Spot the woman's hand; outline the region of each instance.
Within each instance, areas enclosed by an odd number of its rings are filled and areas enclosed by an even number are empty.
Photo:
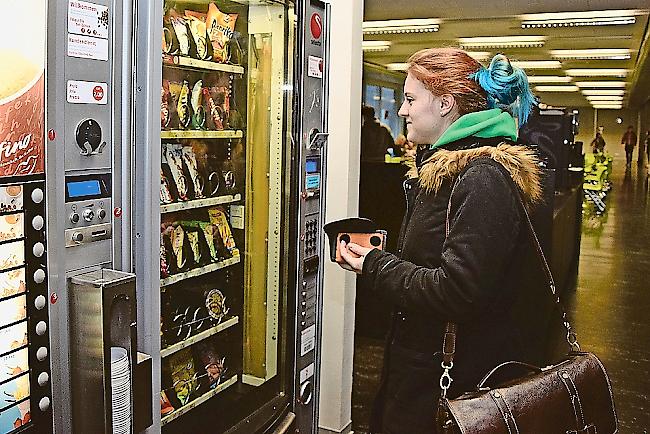
[[[339,249],[341,257],[345,262],[344,264],[340,264],[342,268],[360,274],[362,273],[363,265],[366,254],[372,250],[372,248],[366,248],[354,243],[350,243],[346,244],[343,240],[340,243]]]

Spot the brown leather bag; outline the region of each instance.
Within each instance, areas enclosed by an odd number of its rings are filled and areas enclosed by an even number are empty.
[[[580,352],[576,335],[572,330],[555,290],[554,280],[532,225],[528,212],[517,187],[511,181],[511,187],[515,193],[529,230],[529,234],[538,253],[538,257],[547,277],[550,290],[563,313],[563,324],[567,332],[567,341],[571,349],[566,359],[552,366],[541,368],[519,362],[506,362],[496,367],[483,378],[474,391],[468,392],[455,399],[449,399],[446,395],[452,381],[451,372],[454,357],[457,324],[447,323],[443,344],[443,373],[440,380],[441,395],[436,416],[439,433],[448,434],[598,434],[611,434],[619,432],[610,381],[603,365],[593,353]],[[496,376],[503,378],[503,373],[509,373],[508,377],[513,379],[494,388],[489,382]],[[449,232],[449,221],[451,196],[447,211],[447,236]],[[507,178],[512,181],[506,169],[499,165]],[[521,375],[523,369],[526,373]]]

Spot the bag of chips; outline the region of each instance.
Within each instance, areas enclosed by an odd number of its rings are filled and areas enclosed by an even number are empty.
[[[217,62],[224,63],[228,62],[230,58],[230,52],[229,45],[230,41],[234,35],[235,24],[239,14],[228,14],[221,12],[215,4],[210,2],[206,22],[208,35],[213,49],[213,60]]]

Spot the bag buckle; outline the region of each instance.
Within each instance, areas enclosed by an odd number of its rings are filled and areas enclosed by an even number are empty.
[[[453,381],[452,377],[450,375],[450,371],[453,367],[453,362],[449,362],[447,365],[444,361],[440,364],[443,369],[443,372],[440,378],[439,384],[442,391],[441,397],[446,399],[447,392],[451,385]]]

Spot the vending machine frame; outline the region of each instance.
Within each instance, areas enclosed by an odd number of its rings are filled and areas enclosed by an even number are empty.
[[[284,132],[291,152],[285,153],[283,165],[290,166],[290,202],[282,201],[289,218],[287,239],[283,240],[284,250],[289,252],[286,308],[288,324],[285,330],[289,344],[280,350],[286,371],[278,374],[286,376],[286,390],[226,431],[230,433],[271,432],[318,432],[318,381],[320,374],[320,349],[324,247],[322,230],[325,202],[328,84],[327,86],[329,4],[319,0],[275,1],[281,5],[292,4],[296,9],[295,33],[293,55],[293,79],[285,85],[285,99],[291,106],[290,130]],[[160,374],[162,367],[159,324],[161,311],[160,292],[160,237],[156,229],[161,223],[159,194],[161,150],[160,105],[162,17],[162,2],[135,6],[135,55],[133,92],[135,104],[133,159],[134,163],[133,246],[133,265],[137,275],[138,324],[147,324],[146,329],[139,328],[138,349],[153,355],[152,404],[154,410],[153,424],[148,432],[161,432],[159,393],[161,389]],[[305,335],[308,314],[313,326]],[[304,110],[314,111],[315,116],[304,116]],[[308,290],[315,295],[307,300]],[[309,239],[309,254],[305,253]]]

